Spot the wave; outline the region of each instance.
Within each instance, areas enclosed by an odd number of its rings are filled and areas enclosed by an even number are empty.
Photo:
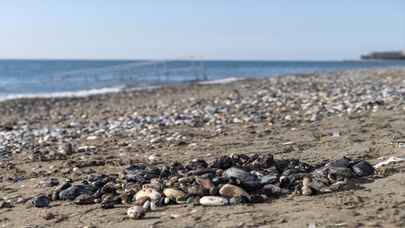
[[[218,84],[226,84],[242,80],[246,79],[245,78],[239,77],[229,77],[227,78],[220,79],[216,80],[212,80],[199,82],[197,83],[203,85]]]
[[[14,94],[0,95],[0,101],[1,101],[26,98],[53,98],[74,97],[84,97],[94,95],[110,93],[116,93],[124,90],[126,86],[119,86],[117,87],[105,88],[76,91],[53,92],[47,93],[39,93],[21,94],[23,93],[18,94]]]
[[[63,91],[59,92],[39,93],[24,93],[10,94],[0,95],[0,101],[12,100],[17,99],[21,99],[50,98],[54,98],[75,97],[84,97],[94,95],[111,93],[115,93],[123,91],[129,91],[148,90],[159,89],[165,85],[154,85],[144,86],[130,87],[126,85],[122,85],[122,86],[94,89],[75,91]],[[220,79],[216,80],[202,81],[195,83],[198,84],[203,85],[226,84],[245,79],[243,78],[230,77],[228,78]]]

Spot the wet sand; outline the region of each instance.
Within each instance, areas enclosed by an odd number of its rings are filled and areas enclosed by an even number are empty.
[[[178,86],[140,91],[132,91],[78,98],[30,99],[19,99],[0,103],[0,128],[2,143],[0,169],[0,197],[10,201],[14,207],[0,209],[0,224],[4,227],[81,227],[93,225],[97,227],[327,227],[405,227],[405,183],[404,179],[405,163],[391,166],[384,175],[377,175],[371,182],[361,184],[362,188],[310,196],[291,195],[260,204],[214,207],[182,205],[166,206],[149,213],[141,220],[129,220],[126,215],[127,205],[119,205],[112,209],[101,209],[99,205],[78,206],[66,201],[52,201],[49,208],[44,209],[32,207],[30,200],[19,202],[51,189],[40,183],[53,176],[61,181],[66,178],[79,181],[90,173],[118,174],[130,164],[137,162],[164,164],[176,161],[185,162],[197,158],[211,160],[223,155],[236,154],[271,153],[277,159],[298,159],[310,163],[336,159],[346,156],[377,163],[379,158],[404,154],[392,143],[405,137],[405,69],[387,69],[382,70],[343,72],[325,75],[314,75],[278,78],[267,80],[244,80],[222,85],[204,85]],[[80,148],[84,151],[63,156],[58,155],[59,147],[67,142],[71,142],[75,148]],[[46,219],[46,213],[52,213],[54,218]]]

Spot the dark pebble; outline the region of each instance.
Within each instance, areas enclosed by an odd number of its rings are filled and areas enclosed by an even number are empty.
[[[373,174],[375,170],[374,168],[369,162],[365,161],[361,161],[359,162],[353,166],[352,165],[352,170],[355,175],[359,177],[361,177],[368,176]]]
[[[254,190],[258,188],[261,184],[259,180],[256,176],[249,173],[248,172],[238,168],[233,167],[228,169],[224,171],[224,177],[230,179],[234,179],[238,180],[243,187],[247,189],[245,190]]]
[[[88,194],[90,195],[93,193],[91,188],[89,186],[83,185],[74,185],[64,190],[59,193],[59,199],[64,200],[68,200],[72,201],[77,197],[80,195],[84,194]]]
[[[31,201],[33,206],[38,208],[42,208],[50,206],[49,205],[49,198],[47,196],[43,195],[39,196],[37,196],[32,199],[32,201]]]

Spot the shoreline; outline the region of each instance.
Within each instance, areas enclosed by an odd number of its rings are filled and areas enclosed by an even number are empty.
[[[0,103],[6,101],[24,99],[43,99],[66,98],[76,98],[110,94],[124,92],[138,91],[164,88],[182,86],[205,85],[216,85],[225,84],[247,80],[268,80],[273,78],[286,77],[292,77],[312,75],[317,75],[321,76],[343,74],[352,74],[360,72],[369,72],[384,71],[401,70],[405,69],[405,67],[395,66],[397,67],[389,67],[368,69],[342,70],[320,71],[316,71],[304,73],[286,74],[280,74],[272,76],[250,77],[231,76],[220,79],[214,79],[205,81],[189,82],[182,82],[171,84],[164,84],[140,86],[131,86],[125,85],[83,90],[39,93],[21,94],[5,94],[0,96]]]

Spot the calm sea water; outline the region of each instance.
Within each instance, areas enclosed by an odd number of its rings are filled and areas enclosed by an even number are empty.
[[[328,62],[280,61],[172,61],[168,62],[158,61],[103,61],[61,60],[0,60],[0,99],[38,95],[68,94],[72,92],[80,93],[113,91],[126,86],[136,86],[141,87],[146,86],[187,82],[197,80],[218,80],[233,77],[249,78],[253,77],[257,78],[270,77],[277,75],[302,74],[316,72],[329,72],[342,70],[396,67],[405,67],[405,61],[333,61]]]

